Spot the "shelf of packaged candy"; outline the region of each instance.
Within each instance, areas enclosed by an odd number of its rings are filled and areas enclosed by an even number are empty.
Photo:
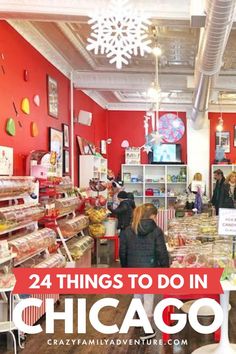
[[[36,222],[43,217],[45,212],[44,208],[37,204],[23,204],[19,205],[8,206],[0,209],[0,235],[3,235],[7,233],[12,232],[25,226],[30,223]]]
[[[14,197],[22,197],[22,198],[27,195],[31,194],[34,189],[34,183],[33,185],[34,178],[32,177],[4,177],[0,176],[0,201],[8,200],[10,199],[14,199]]]
[[[0,204],[0,236],[3,236],[0,240],[0,290],[3,289],[1,305],[7,307],[7,297],[3,294],[14,285],[15,279],[11,269],[14,266],[20,266],[24,267],[28,265],[35,266],[41,262],[47,262],[47,257],[51,258],[57,256],[51,253],[57,252],[56,234],[53,230],[49,229],[38,230],[38,222],[45,214],[45,208],[38,204],[37,198],[38,194],[38,183],[35,183],[33,178],[27,177],[17,177],[9,178],[0,178],[1,191]],[[31,320],[34,317],[36,321],[43,314],[41,309],[36,311],[36,316],[32,315],[36,310],[31,308],[24,312],[28,323],[34,324]],[[52,295],[54,301],[58,301],[59,295]],[[9,267],[8,263],[13,257],[14,259]]]
[[[70,197],[65,194],[65,198],[51,198],[50,195],[48,199],[45,203],[46,213],[44,218],[40,221],[43,225],[52,229],[56,231],[58,244],[64,248],[67,260],[71,262],[74,261],[67,246],[67,241],[80,234],[80,235],[84,236],[83,230],[87,228],[89,223],[89,219],[84,215],[76,215],[86,200],[78,192]]]

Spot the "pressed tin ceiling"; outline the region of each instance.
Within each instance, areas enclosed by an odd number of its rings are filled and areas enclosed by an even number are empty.
[[[0,13],[2,18],[6,18],[11,25],[68,77],[72,70],[76,87],[83,90],[100,104],[109,109],[147,109],[150,101],[146,94],[148,88],[154,79],[155,61],[153,54],[145,54],[144,57],[138,56],[132,58],[127,66],[123,66],[122,70],[117,70],[115,65],[111,65],[105,55],[97,55],[86,50],[87,40],[90,34],[90,27],[87,22],[95,7],[107,6],[108,0],[80,1],[63,1],[58,8],[58,1],[17,0],[8,2],[0,0]],[[204,9],[201,0],[183,1],[129,0],[148,15],[149,15],[152,23],[149,29],[150,38],[153,38],[153,26],[157,31],[158,44],[162,50],[162,54],[159,60],[159,78],[161,90],[161,109],[190,109],[192,102],[192,96],[194,88],[194,80],[195,60],[198,49],[200,30],[200,25],[204,25]],[[222,68],[214,87],[211,102],[211,110],[219,110],[219,99],[223,105],[230,110],[236,103],[236,30],[233,26],[224,55]]]

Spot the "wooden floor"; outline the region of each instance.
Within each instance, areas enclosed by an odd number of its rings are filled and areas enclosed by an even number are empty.
[[[50,354],[54,353],[59,354],[75,354],[79,353],[88,354],[123,354],[127,353],[131,354],[142,353],[147,354],[151,353],[166,354],[189,354],[195,349],[206,344],[213,343],[213,335],[200,335],[195,332],[187,325],[183,331],[177,335],[171,336],[171,339],[177,339],[179,343],[183,339],[189,341],[187,346],[179,344],[175,345],[154,345],[149,343],[146,345],[131,345],[125,344],[114,346],[103,343],[96,345],[71,345],[73,344],[61,346],[54,346],[47,343],[49,339],[55,340],[68,339],[94,340],[117,339],[138,339],[139,335],[139,329],[131,329],[127,335],[106,335],[96,332],[89,324],[86,335],[65,335],[63,321],[56,321],[55,330],[56,335],[48,335],[43,332],[36,335],[28,335],[25,344],[25,349],[19,352],[23,354],[30,354],[34,353],[41,354]],[[119,326],[122,322],[125,313],[131,299],[131,295],[111,295],[120,301],[120,305],[117,309],[109,308],[101,312],[101,319],[104,324],[111,324],[115,323]],[[231,294],[231,302],[232,308],[230,312],[230,336],[231,342],[236,342],[236,333],[235,329],[236,325],[236,294]],[[5,338],[1,336],[0,347],[0,353],[5,354],[12,354],[14,350],[6,349],[5,342]],[[97,300],[106,296],[87,295],[88,309]],[[57,307],[58,311],[63,311],[64,305],[64,297],[62,297],[61,302]],[[44,329],[45,321],[43,317],[39,322]],[[155,340],[161,339],[161,334],[158,330]],[[74,323],[76,329],[77,318],[75,316]],[[156,297],[156,301],[160,301],[160,297]],[[71,296],[76,300],[77,296]]]

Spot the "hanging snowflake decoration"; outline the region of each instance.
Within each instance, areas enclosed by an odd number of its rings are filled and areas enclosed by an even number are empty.
[[[121,69],[123,64],[127,64],[132,55],[136,56],[139,54],[143,57],[145,52],[150,53],[152,48],[148,45],[152,42],[148,37],[147,30],[148,32],[148,27],[151,23],[148,19],[141,14],[129,4],[129,0],[111,0],[111,1],[107,9],[102,9],[100,13],[94,14],[88,22],[91,26],[92,32],[88,41],[87,50],[94,51],[95,55],[99,53],[104,54],[108,57],[111,64],[116,63],[117,69]]]

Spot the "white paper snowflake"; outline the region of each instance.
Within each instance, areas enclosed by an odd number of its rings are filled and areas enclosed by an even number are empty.
[[[147,18],[143,16],[129,4],[129,0],[111,0],[111,1],[107,9],[102,9],[102,11],[92,16],[88,23],[91,25],[92,32],[88,41],[87,49],[91,51],[94,50],[95,55],[99,53],[104,54],[108,57],[111,64],[116,63],[116,68],[121,69],[123,64],[127,64],[132,55],[139,55],[143,56],[145,52],[150,53],[152,48],[148,45],[152,42],[148,37],[147,31],[148,27],[151,23]]]

